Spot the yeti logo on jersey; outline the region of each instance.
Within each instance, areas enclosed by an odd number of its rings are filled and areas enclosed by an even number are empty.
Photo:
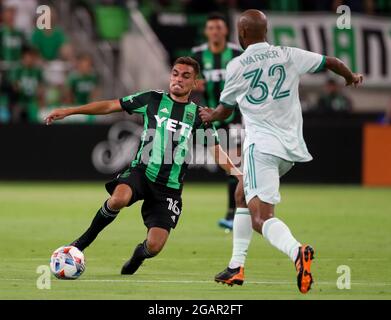
[[[177,132],[177,130],[180,130],[180,135],[187,135],[188,139],[191,133],[192,129],[192,127],[188,124],[184,123],[180,121],[165,117],[161,117],[158,115],[153,116],[155,117],[157,123],[157,127],[161,128],[164,122],[167,130],[173,132]],[[186,132],[187,128],[188,130],[186,134]]]
[[[187,112],[186,115],[186,119],[187,121],[191,121],[191,123],[194,119],[194,113],[190,112]]]
[[[218,82],[223,81],[225,80],[226,70],[224,69],[215,69],[211,70],[205,70],[203,73],[204,77],[207,82]]]

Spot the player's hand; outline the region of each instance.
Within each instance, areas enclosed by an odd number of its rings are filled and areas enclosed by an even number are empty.
[[[346,86],[350,86],[352,85],[356,88],[363,83],[363,75],[358,73],[353,73],[351,78],[350,79],[346,79]]]
[[[52,111],[49,115],[45,117],[44,122],[45,120],[46,125],[49,125],[53,123],[54,121],[61,120],[68,116],[69,114],[68,110],[64,108],[60,108],[62,109],[57,109]]]
[[[201,120],[205,123],[209,123],[213,122],[213,116],[212,118],[213,111],[214,110],[207,107],[200,107],[199,109],[199,113]]]

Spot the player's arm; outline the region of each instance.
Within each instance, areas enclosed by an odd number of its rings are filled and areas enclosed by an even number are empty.
[[[312,52],[304,50],[298,48],[288,47],[282,47],[282,50],[286,53],[288,57],[296,68],[299,75],[302,75],[306,73],[316,73],[326,69],[330,70],[339,75],[345,78],[347,86],[352,85],[356,87],[362,83],[363,79],[363,75],[357,73],[353,73],[341,60],[335,57],[324,56],[317,53]]]
[[[221,104],[217,107],[218,108],[212,109],[207,107],[203,107],[199,108],[199,111],[200,117],[204,123],[211,123],[215,121],[223,121],[229,117],[232,113],[234,109],[232,108],[228,108]]]
[[[354,85],[356,87],[361,84],[362,84],[363,80],[363,75],[358,73],[353,73],[345,63],[339,59],[335,57],[326,57],[325,68],[332,71],[337,74],[343,77],[345,77],[344,78],[346,82],[346,86]]]
[[[232,61],[227,65],[226,74],[226,80],[223,91],[220,96],[220,102],[217,108],[213,109],[207,108],[200,108],[200,117],[204,123],[211,123],[215,121],[223,121],[232,115],[235,108],[237,108],[237,103],[236,98],[240,89],[239,81],[238,80],[239,72],[237,72],[234,61]]]
[[[78,114],[91,115],[103,115],[123,111],[119,99],[109,100],[94,102],[82,106],[76,107],[64,108],[60,108],[52,111],[45,119],[46,124],[49,125],[57,120],[61,120],[69,116]]]
[[[210,151],[214,157],[216,163],[229,175],[235,176],[236,178],[241,179],[242,177],[242,172],[234,165],[232,161],[228,155],[222,148],[220,144],[219,144],[209,147]]]
[[[233,175],[239,179],[242,175],[241,171],[235,166],[230,158],[226,152],[222,148],[219,141],[219,137],[215,127],[211,124],[207,125],[200,123],[200,127],[198,127],[203,129],[201,130],[197,130],[197,142],[203,142],[204,146],[206,146],[209,151],[213,156],[216,164],[217,164],[229,175]]]

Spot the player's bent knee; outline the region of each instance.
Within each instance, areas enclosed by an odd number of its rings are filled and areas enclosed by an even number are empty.
[[[129,199],[125,197],[113,196],[112,196],[109,201],[109,206],[114,210],[119,210],[123,208],[129,203]]]
[[[252,219],[252,225],[254,230],[262,234],[262,228],[265,221],[274,217],[274,205],[264,202],[258,198],[256,197],[249,202],[249,209],[251,213]]]
[[[148,233],[147,242],[147,247],[149,252],[153,255],[157,255],[163,248],[168,238],[169,234],[170,233],[166,230],[161,228],[155,227],[156,228],[151,228]]]
[[[125,195],[113,195],[110,199],[108,205],[109,203],[110,208],[111,208],[114,210],[119,210],[127,206],[130,200],[130,197]]]
[[[268,214],[264,216],[253,216],[252,214],[252,226],[253,230],[261,234],[262,234],[262,232],[263,224],[268,220],[274,217],[274,215],[272,214]]]
[[[165,243],[165,239],[148,239],[147,243],[147,247],[149,252],[154,255],[156,255],[161,252],[161,251],[163,248]]]
[[[257,216],[253,215],[251,217],[252,222],[252,226],[253,230],[259,233],[262,233],[262,228],[264,221],[260,216],[256,215]]]
[[[119,210],[127,206],[131,200],[132,194],[130,187],[123,185],[121,185],[117,186],[117,187],[109,200],[109,207],[115,210]]]

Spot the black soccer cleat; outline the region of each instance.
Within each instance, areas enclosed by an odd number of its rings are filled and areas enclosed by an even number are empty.
[[[135,254],[133,254],[133,255],[123,266],[121,270],[121,274],[124,275],[131,275],[135,273],[139,268],[142,264],[145,258],[135,257]],[[135,252],[142,247],[143,247],[143,244],[140,244],[136,246]]]
[[[233,269],[227,268],[223,271],[215,276],[215,280],[216,282],[226,284],[230,286],[237,285],[243,285],[244,281],[244,267],[240,267]]]

